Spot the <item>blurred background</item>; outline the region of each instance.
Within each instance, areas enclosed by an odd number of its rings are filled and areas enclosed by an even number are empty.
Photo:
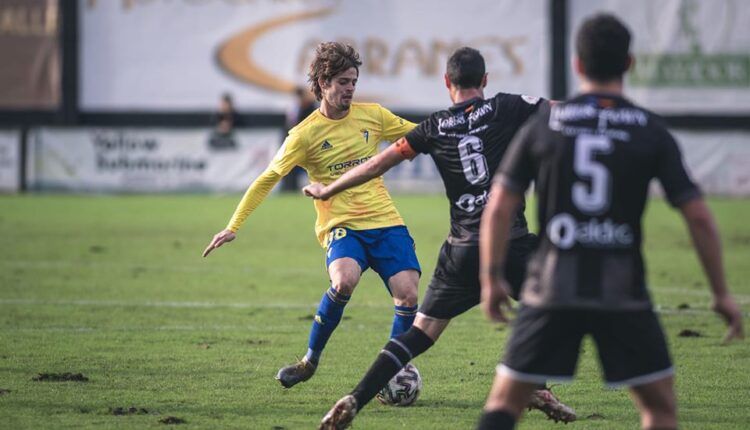
[[[377,102],[416,122],[432,111],[450,105],[442,80],[446,58],[455,48],[466,45],[479,49],[486,58],[489,80],[486,96],[502,91],[562,99],[576,93],[577,82],[569,67],[574,31],[583,18],[597,11],[613,12],[625,20],[634,34],[635,70],[627,77],[626,92],[633,100],[663,116],[681,142],[689,169],[709,194],[748,197],[750,191],[750,8],[743,0],[525,0],[475,0],[460,2],[417,0],[0,0],[0,191],[8,193],[48,191],[107,193],[240,192],[267,166],[289,129],[316,107],[306,90],[305,73],[318,42],[332,40],[346,41],[358,49],[364,62],[355,100]],[[392,190],[413,192],[435,192],[443,190],[430,158],[420,157],[389,172],[387,179]],[[303,171],[284,182],[280,188],[295,191],[303,179]]]

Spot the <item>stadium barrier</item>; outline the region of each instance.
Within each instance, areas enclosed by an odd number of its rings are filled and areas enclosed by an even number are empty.
[[[0,193],[17,192],[21,189],[21,132],[18,130],[0,130]]]
[[[216,145],[210,131],[200,129],[70,128],[34,128],[29,131],[27,146],[27,171],[26,184],[28,190],[88,192],[193,192],[197,191],[228,192],[243,191],[266,167],[279,147],[282,132],[278,129],[263,129],[241,130]]]
[[[266,168],[281,144],[283,137],[280,129],[245,129],[237,131],[231,138],[231,144],[213,142],[211,132],[203,129],[147,128],[62,128],[42,127],[30,129],[27,135],[25,177],[26,188],[31,191],[146,193],[173,192],[242,192]],[[699,131],[680,129],[673,131],[683,150],[686,166],[705,192],[712,195],[750,197],[750,144],[750,131]],[[410,162],[403,162],[385,174],[387,188],[396,193],[443,193],[442,182],[431,157],[421,155]],[[18,150],[20,132],[0,132],[0,189],[13,192],[18,190],[23,156]]]

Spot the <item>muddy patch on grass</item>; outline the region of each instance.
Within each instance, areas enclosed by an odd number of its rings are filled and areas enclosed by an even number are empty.
[[[254,346],[258,346],[265,345],[269,343],[269,341],[264,339],[248,339],[247,341],[246,339],[246,344]]]
[[[40,373],[36,376],[32,378],[33,381],[48,382],[65,382],[69,381],[74,382],[88,382],[89,378],[85,376],[81,373],[74,373],[67,372],[63,373]]]
[[[10,391],[12,390],[2,388],[0,388],[0,396],[6,395],[12,392]]]
[[[186,422],[187,421],[181,418],[172,416],[168,416],[159,420],[159,423],[168,425],[185,424]]]
[[[679,310],[685,310],[690,309],[690,305],[686,303],[682,303],[677,306],[678,311]]]
[[[678,336],[681,337],[702,337],[703,335],[699,332],[694,330],[688,329],[683,329],[683,330],[679,332]]]
[[[109,408],[109,413],[116,416],[131,415],[144,415],[149,414],[148,410],[144,408],[140,408],[133,406],[127,408],[121,407]]]
[[[102,246],[98,245],[93,245],[89,247],[89,252],[95,254],[100,254],[105,252],[106,250],[106,248]]]
[[[206,342],[202,343],[199,343],[197,346],[198,348],[206,350],[211,348],[211,344]]]
[[[604,415],[603,415],[599,413],[593,413],[587,416],[586,417],[587,420],[598,420],[605,419]]]

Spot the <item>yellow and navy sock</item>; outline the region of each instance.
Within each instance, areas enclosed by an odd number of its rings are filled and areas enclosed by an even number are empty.
[[[344,309],[350,298],[350,296],[338,292],[331,286],[323,296],[317,310],[312,326],[309,338],[308,351],[305,357],[310,362],[317,364],[319,360],[323,350],[331,335],[339,323],[342,317]]]
[[[392,324],[392,330],[390,336],[391,339],[399,336],[407,331],[413,324],[417,311],[418,306],[400,306],[396,305],[394,308],[394,316]]]

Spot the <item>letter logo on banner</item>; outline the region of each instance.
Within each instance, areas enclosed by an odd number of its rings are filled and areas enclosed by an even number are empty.
[[[488,63],[488,69],[503,70],[517,78],[525,72],[524,60],[519,51],[528,41],[525,36],[502,37],[494,35],[481,35],[470,40],[439,40],[435,38],[424,42],[412,37],[399,41],[386,39],[381,36],[358,35],[361,40],[355,40],[350,36],[338,37],[334,39],[354,46],[364,58],[364,71],[370,76],[390,78],[414,74],[425,76],[438,77],[442,74],[445,60],[456,49],[464,45],[483,49]],[[265,61],[254,47],[260,39],[286,27],[301,24],[307,21],[321,20],[341,10],[341,0],[320,0],[324,7],[304,12],[298,12],[262,21],[232,36],[217,47],[217,58],[219,66],[235,78],[262,88],[279,92],[292,92],[297,85],[291,80],[282,78],[279,73],[264,66],[274,62]],[[313,57],[315,48],[322,40],[312,37],[304,41],[299,48],[296,75],[304,75]],[[358,100],[385,100],[382,96],[359,94]],[[498,50],[499,54],[491,55],[492,50]]]
[[[333,12],[334,8],[330,7],[319,10],[280,17],[259,24],[234,36],[220,46],[218,50],[218,58],[220,65],[233,75],[250,83],[269,89],[281,92],[291,92],[296,87],[294,83],[279,78],[271,72],[266,70],[251,56],[253,45],[264,34],[282,26],[310,19],[323,17]]]
[[[633,86],[650,87],[715,87],[742,88],[750,87],[750,52],[722,52],[708,53],[704,46],[709,39],[726,39],[728,34],[732,33],[734,26],[734,12],[738,6],[736,0],[719,0],[710,2],[694,0],[682,0],[677,7],[678,23],[675,41],[681,52],[646,53],[637,53],[634,70],[630,76],[630,82]],[[720,21],[701,26],[700,18],[706,16],[708,8],[718,11]]]

